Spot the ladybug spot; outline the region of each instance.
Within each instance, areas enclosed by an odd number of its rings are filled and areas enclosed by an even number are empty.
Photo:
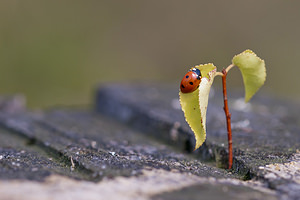
[[[199,85],[196,87],[199,88]]]
[[[180,87],[185,88],[183,84],[180,85],[182,86]]]
[[[189,82],[190,85],[193,85],[193,82]]]
[[[186,77],[187,78],[189,78],[188,74]]]

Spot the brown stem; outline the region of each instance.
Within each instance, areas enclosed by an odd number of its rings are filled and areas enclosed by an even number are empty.
[[[226,85],[226,79],[227,73],[226,69],[223,69],[222,71],[223,75],[222,78],[223,90],[224,108],[225,113],[226,117],[227,124],[228,140],[228,152],[229,156],[228,161],[228,169],[231,169],[232,167],[233,158],[232,147],[232,139],[231,122],[231,115],[229,111],[228,104],[227,94]]]

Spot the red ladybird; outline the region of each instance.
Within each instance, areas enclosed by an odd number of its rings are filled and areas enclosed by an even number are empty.
[[[187,73],[183,78],[180,85],[180,89],[182,93],[189,93],[194,91],[199,87],[201,80],[201,73],[199,69],[193,68],[192,69],[187,72]]]

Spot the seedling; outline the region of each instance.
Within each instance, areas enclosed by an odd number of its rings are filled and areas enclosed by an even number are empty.
[[[214,79],[217,75],[222,77],[224,108],[227,124],[228,140],[228,168],[231,169],[233,160],[232,145],[231,116],[230,112],[229,112],[227,95],[226,82],[227,73],[235,66],[237,66],[241,72],[243,79],[245,90],[245,102],[248,102],[252,97],[264,83],[266,78],[266,73],[265,62],[261,59],[251,50],[245,50],[245,51],[233,57],[232,62],[228,67],[220,72],[217,72],[217,68],[211,63],[202,65],[198,65],[190,69],[181,81],[179,94],[181,107],[184,113],[187,122],[194,133],[196,141],[195,150],[199,148],[204,143],[206,136],[206,114],[210,89]]]

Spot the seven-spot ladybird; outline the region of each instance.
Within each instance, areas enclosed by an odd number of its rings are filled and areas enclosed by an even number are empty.
[[[200,70],[196,68],[192,68],[192,69],[187,72],[187,73],[183,78],[181,82],[180,87],[182,93],[189,93],[194,91],[199,87],[201,80],[201,74]]]

